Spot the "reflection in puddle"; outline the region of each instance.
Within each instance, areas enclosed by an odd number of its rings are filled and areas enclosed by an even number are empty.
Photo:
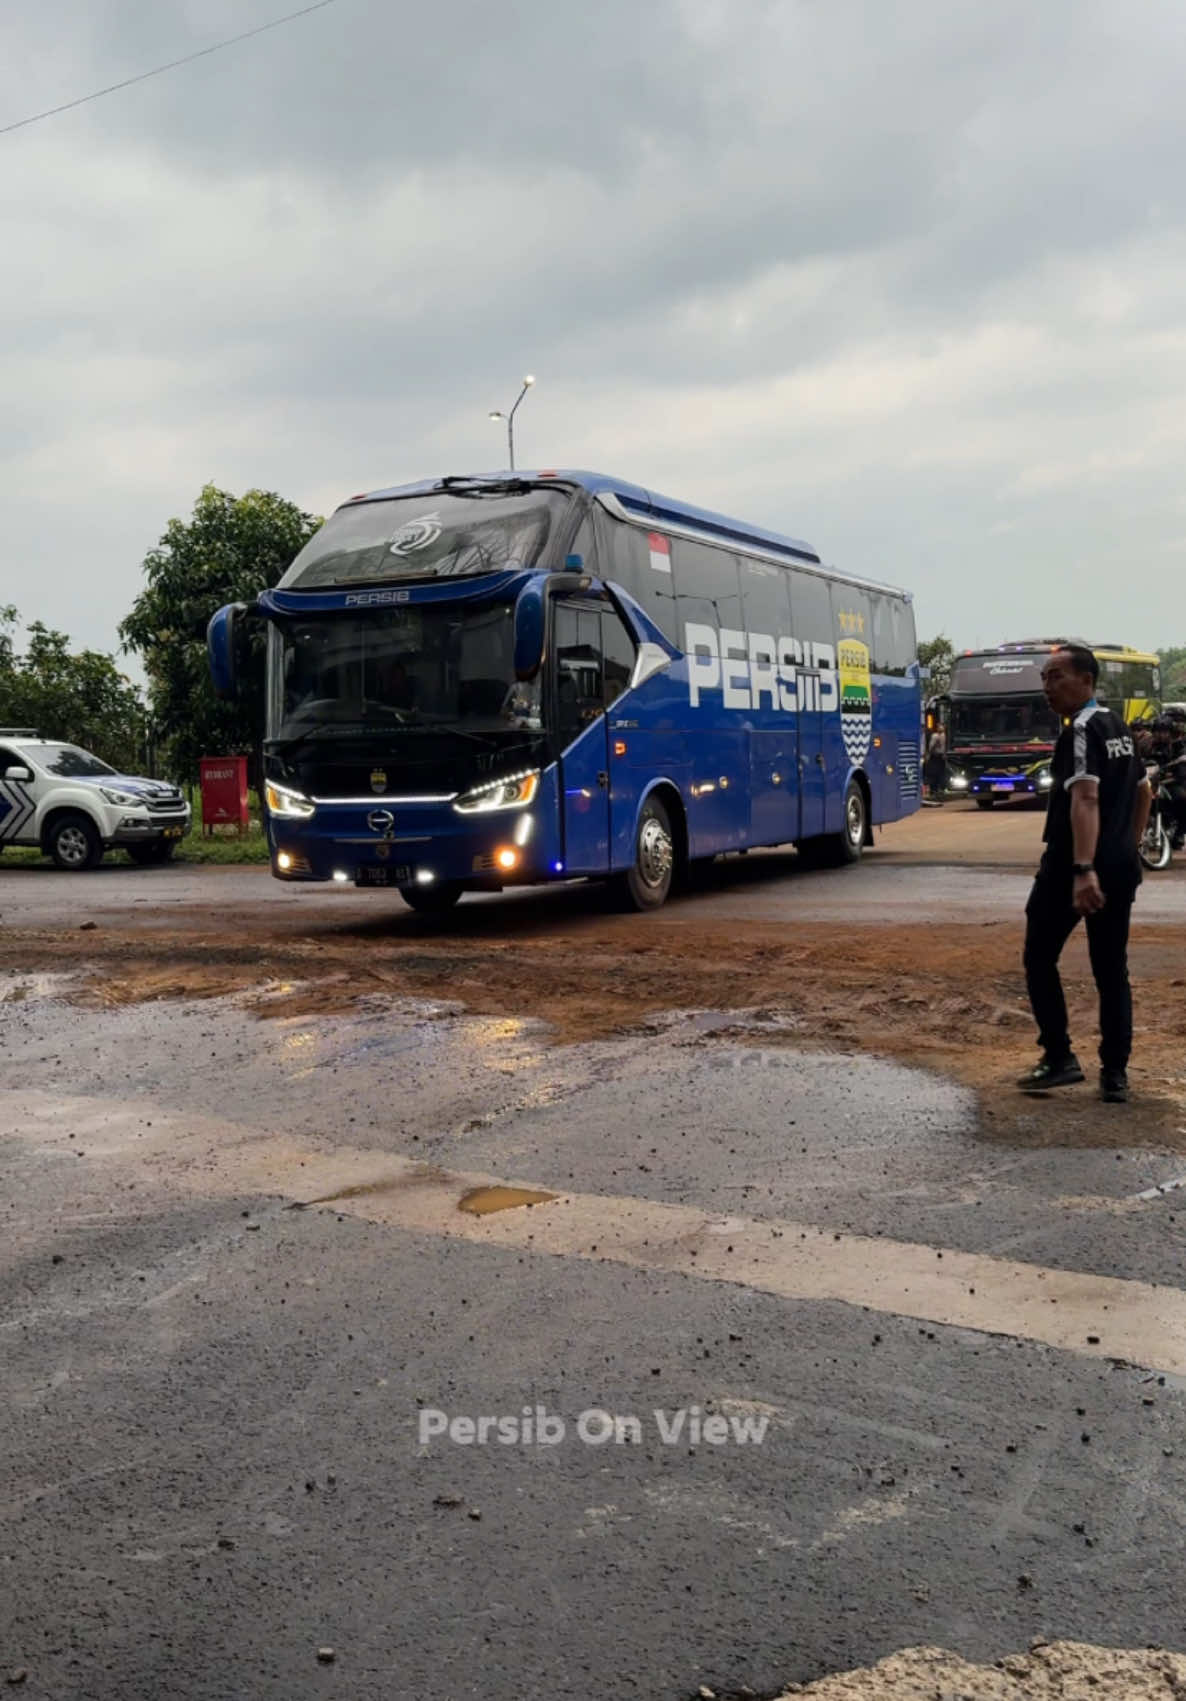
[[[559,1195],[546,1191],[500,1185],[491,1185],[470,1189],[459,1201],[459,1208],[468,1213],[478,1215],[491,1214],[502,1210],[554,1201]]]

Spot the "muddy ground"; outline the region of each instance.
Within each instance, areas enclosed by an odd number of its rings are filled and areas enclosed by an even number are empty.
[[[375,908],[328,904],[318,887],[285,904],[243,902],[240,888],[212,869],[197,898],[155,909],[152,896],[174,888],[142,885],[127,908],[95,910],[100,920],[22,927],[20,903],[6,903],[0,968],[18,976],[36,971],[83,971],[74,996],[92,1005],[244,994],[263,1018],[349,1010],[375,991],[453,1001],[478,1014],[543,1017],[556,1043],[631,1033],[672,1009],[767,1010],[784,1019],[787,1043],[874,1052],[939,1070],[978,1090],[986,1136],[1017,1144],[1136,1145],[1186,1150],[1186,921],[1156,906],[1175,896],[1186,868],[1148,879],[1134,926],[1130,956],[1135,1000],[1134,1102],[1128,1107],[1102,1106],[1089,1087],[1036,1100],[1018,1094],[1013,1079],[1035,1059],[1035,1036],[1020,968],[1022,916],[995,896],[980,914],[944,919],[925,902],[855,903],[852,920],[811,919],[811,893],[890,891],[919,868],[957,868],[963,891],[1033,869],[1041,819],[1015,810],[993,813],[926,811],[886,832],[862,868],[826,876],[747,883],[739,905],[735,862],[708,875],[708,891],[650,916],[619,913],[596,888],[576,888],[569,903],[515,898],[463,905],[443,923],[429,923],[381,898]],[[1081,929],[1063,959],[1073,1030],[1091,1082],[1095,1050],[1095,998]],[[277,887],[262,870],[256,877],[260,892]]]

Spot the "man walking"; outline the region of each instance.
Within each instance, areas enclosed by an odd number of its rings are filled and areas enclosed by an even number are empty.
[[[1043,1052],[1042,1060],[1018,1084],[1031,1093],[1083,1081],[1085,1075],[1071,1047],[1058,962],[1063,946],[1081,917],[1085,920],[1091,966],[1100,998],[1100,1097],[1110,1103],[1128,1099],[1127,1069],[1133,1024],[1126,955],[1131,907],[1141,877],[1137,846],[1148,818],[1152,792],[1128,729],[1120,718],[1095,701],[1098,664],[1090,649],[1069,644],[1052,652],[1042,672],[1046,701],[1065,721],[1051,763],[1053,780],[1044,835],[1045,848],[1026,908],[1027,925],[1024,958],[1027,986]]]

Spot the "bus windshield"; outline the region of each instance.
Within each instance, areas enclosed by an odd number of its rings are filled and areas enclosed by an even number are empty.
[[[473,486],[412,497],[361,502],[340,508],[304,547],[280,582],[280,589],[313,590],[345,585],[374,584],[411,579],[476,575],[537,566],[548,548],[556,548],[571,498],[567,491],[516,485]]]
[[[953,745],[1001,741],[1011,743],[1052,743],[1058,738],[1061,724],[1057,714],[1039,693],[994,698],[951,698],[951,738]]]
[[[513,604],[503,602],[481,605],[442,603],[369,611],[362,615],[325,614],[273,624],[267,735],[273,746],[313,738],[357,737],[427,729],[451,730],[464,742],[467,734],[482,733],[489,742],[508,732],[537,731],[541,728],[539,686],[516,683],[513,666]]]

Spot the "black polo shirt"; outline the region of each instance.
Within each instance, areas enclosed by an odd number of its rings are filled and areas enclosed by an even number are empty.
[[[1074,854],[1070,807],[1074,784],[1095,781],[1098,787],[1100,828],[1094,864],[1102,886],[1137,885],[1141,878],[1133,825],[1137,789],[1144,776],[1144,764],[1136,754],[1130,730],[1116,714],[1092,700],[1082,708],[1059,736],[1051,762],[1053,782],[1043,838],[1046,846],[1040,872],[1051,877],[1071,880]]]

